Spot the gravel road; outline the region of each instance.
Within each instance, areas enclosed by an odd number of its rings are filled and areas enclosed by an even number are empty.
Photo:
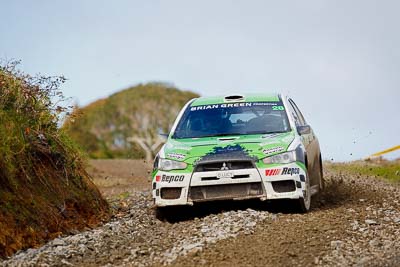
[[[0,264],[2,266],[156,266],[164,265],[181,266],[377,266],[400,266],[400,187],[375,178],[332,172],[328,170],[325,175],[327,179],[325,192],[317,199],[311,212],[307,214],[297,214],[292,212],[287,202],[271,203],[264,203],[256,201],[232,202],[219,202],[174,210],[172,216],[164,221],[156,220],[149,191],[134,192],[127,199],[112,203],[116,211],[113,219],[103,226],[73,235],[58,238],[39,248],[20,252]]]

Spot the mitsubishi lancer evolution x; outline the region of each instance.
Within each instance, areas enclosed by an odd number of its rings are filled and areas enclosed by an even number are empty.
[[[278,95],[230,95],[223,97],[204,97],[193,99],[183,107],[171,129],[166,142],[155,157],[152,175],[152,196],[156,207],[184,205],[192,205],[198,202],[225,200],[258,199],[262,200],[289,199],[299,212],[306,212],[310,210],[311,196],[324,189],[321,154],[318,140],[314,132],[292,99]]]

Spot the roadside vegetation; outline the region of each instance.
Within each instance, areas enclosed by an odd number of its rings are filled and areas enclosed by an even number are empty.
[[[162,132],[167,133],[179,111],[187,101],[198,96],[197,94],[187,91],[182,91],[169,84],[152,82],[154,83],[140,84],[129,88],[116,93],[107,98],[96,101],[84,107],[75,108],[71,117],[67,119],[63,127],[66,131],[88,154],[92,158],[123,158],[138,159],[142,158],[151,159],[163,141],[157,133]]]
[[[59,89],[60,85],[66,81],[64,77],[47,77],[39,76],[33,77],[20,72],[17,68],[18,62],[3,62],[0,66],[0,218],[0,257],[6,257],[18,250],[36,246],[59,235],[94,225],[108,217],[109,210],[107,202],[102,198],[98,190],[89,178],[85,170],[81,153],[63,130],[59,130],[60,115],[68,113],[68,107],[62,106],[64,98]]]
[[[394,160],[387,160],[380,158],[362,161],[356,161],[344,163],[326,163],[330,165],[330,169],[339,172],[348,173],[357,175],[362,176],[374,176],[378,178],[382,178],[390,181],[400,183],[400,159]]]

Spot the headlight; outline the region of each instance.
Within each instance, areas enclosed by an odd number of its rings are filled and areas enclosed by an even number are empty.
[[[291,152],[287,152],[279,154],[269,157],[264,158],[263,161],[266,164],[270,164],[281,163],[285,164],[293,162],[297,161],[296,160],[296,155],[295,151],[289,151]]]
[[[186,169],[187,165],[185,162],[180,162],[172,160],[167,159],[159,158],[158,165],[158,169],[164,171],[175,170],[182,169]]]

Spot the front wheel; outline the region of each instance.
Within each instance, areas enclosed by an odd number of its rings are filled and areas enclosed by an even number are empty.
[[[183,216],[181,215],[187,214],[184,212],[182,212],[182,208],[184,207],[178,206],[167,206],[165,207],[156,207],[155,212],[155,216],[158,220],[162,221],[166,221],[171,222],[178,220]]]
[[[155,216],[158,220],[163,221],[165,221],[166,220],[168,216],[168,212],[167,207],[156,207],[155,210]]]
[[[319,162],[319,189],[321,193],[325,188],[325,183],[323,175],[323,166],[321,157],[320,155]]]
[[[315,176],[314,180],[316,181],[318,186],[318,190],[317,194],[320,195],[320,193],[324,190],[325,186],[325,184],[323,174],[323,167],[321,158],[321,154],[318,159],[318,161],[314,169],[313,173]]]
[[[306,213],[310,210],[311,204],[311,190],[309,177],[307,175],[305,183],[305,188],[303,191],[303,197],[299,198],[300,199],[295,200],[297,205],[297,210],[302,213]]]

